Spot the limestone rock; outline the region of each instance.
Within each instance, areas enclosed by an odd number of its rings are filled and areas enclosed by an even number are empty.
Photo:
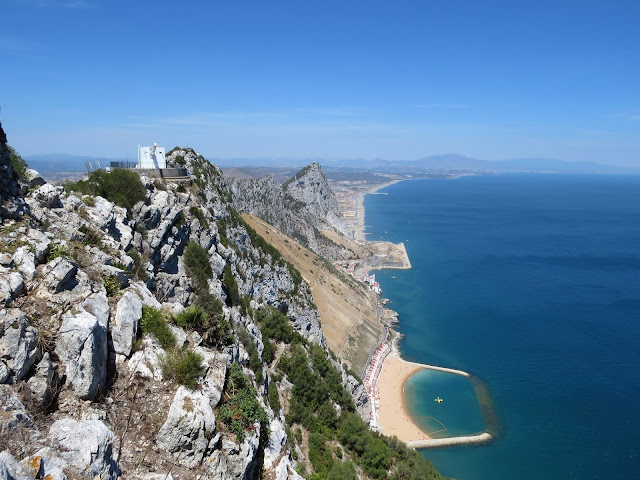
[[[35,477],[28,472],[7,450],[0,453],[0,480],[33,480]]]
[[[27,316],[23,312],[18,309],[4,309],[0,311],[0,357],[5,361],[14,381],[20,381],[26,376],[38,357],[37,339],[38,333],[36,328],[30,325]]]
[[[281,459],[276,468],[276,475],[274,480],[304,480],[304,478],[296,472],[288,456],[284,455]]]
[[[51,446],[57,450],[60,456],[77,474],[87,478],[99,477],[101,480],[114,479],[118,478],[119,470],[114,458],[114,435],[100,420],[90,420],[78,421],[67,418],[54,422],[49,431]]]
[[[25,172],[21,181],[25,182],[29,189],[37,188],[45,184],[45,181],[36,170],[27,168]]]
[[[10,385],[0,385],[0,435],[5,436],[18,432],[20,429],[25,428],[31,429],[33,426],[33,419]]]
[[[33,395],[40,407],[45,407],[50,404],[53,398],[53,392],[57,376],[53,365],[50,359],[50,355],[47,351],[37,366],[35,375],[28,380],[27,384]]]
[[[48,447],[45,447],[34,454],[24,459],[20,462],[21,466],[32,476],[30,478],[52,480],[68,480],[64,472],[64,467],[68,468],[66,463],[57,452]]]
[[[64,316],[62,324],[58,333],[58,339],[56,343],[56,352],[66,368],[66,383],[82,399],[93,399],[106,384],[107,344],[108,305],[105,296],[95,296],[84,303],[78,313],[69,313]]]
[[[259,444],[259,424],[254,424],[255,429],[253,433],[245,436],[243,442],[237,444],[224,437],[212,443],[216,447],[203,464],[211,478],[218,479],[236,478],[239,479],[251,479],[257,463],[256,456]]]
[[[162,309],[162,306],[152,293],[143,282],[134,282],[129,288],[129,290],[135,293],[139,296],[142,301],[143,305],[148,305],[158,309]]]
[[[139,375],[145,378],[161,381],[163,377],[161,365],[161,359],[164,351],[155,338],[151,336],[144,336],[140,342],[138,350],[133,353],[127,363],[127,367],[132,375]]]
[[[65,191],[62,187],[56,187],[50,184],[46,183],[33,192],[33,196],[43,208],[62,208],[62,203],[60,199],[60,195]]]
[[[29,281],[33,280],[35,278],[36,270],[36,257],[27,246],[22,246],[17,249],[12,258],[13,263],[24,277]]]
[[[370,423],[371,405],[364,386],[360,383],[353,376],[346,374],[343,370],[342,375],[343,384],[354,400],[356,406],[356,410],[360,417],[368,424]]]
[[[225,381],[227,366],[229,362],[230,358],[228,354],[220,352],[213,352],[207,349],[196,347],[194,351],[202,356],[204,365],[208,367],[201,386],[203,392],[208,398],[211,406],[216,407],[220,401]]]
[[[75,276],[78,270],[78,265],[74,262],[62,257],[57,257],[46,265],[43,270],[43,281],[42,286],[53,293],[60,293],[65,287]]]
[[[287,436],[285,431],[285,427],[280,418],[276,417],[270,422],[269,426],[270,436],[264,452],[264,464],[266,468],[270,468],[273,464],[276,461],[280,458],[282,450],[286,445],[287,440]]]
[[[142,302],[139,296],[128,290],[119,301],[116,308],[114,323],[111,332],[115,353],[128,357],[131,353],[132,346],[135,341],[139,322],[142,316]]]
[[[16,272],[12,272],[7,275],[0,273],[0,305],[7,305],[21,294],[25,287],[24,281],[21,275]]]
[[[193,467],[199,465],[207,452],[208,446],[215,429],[215,416],[210,404],[208,397],[199,391],[191,391],[181,385],[174,397],[166,420],[159,431],[157,439],[158,445],[172,453],[182,465]]]

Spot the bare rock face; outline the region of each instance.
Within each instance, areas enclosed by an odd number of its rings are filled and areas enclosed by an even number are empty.
[[[277,184],[272,177],[265,177],[260,179],[240,180],[233,179],[228,182],[228,186],[232,193],[233,204],[238,210],[257,215],[289,236],[299,239],[312,250],[330,259],[347,256],[345,251],[319,233],[322,229],[335,230],[347,236],[351,235],[345,222],[340,216],[337,200],[320,165],[316,163],[312,163],[282,185]]]
[[[241,443],[237,444],[225,437],[216,436],[211,443],[214,447],[213,451],[205,460],[203,464],[209,477],[215,479],[226,479],[230,478],[239,479],[249,479],[251,478],[257,464],[256,455],[259,445],[259,424],[254,424],[254,431],[251,435],[247,435]]]
[[[193,467],[199,465],[207,452],[210,440],[215,430],[215,416],[211,407],[208,396],[199,391],[191,391],[181,385],[175,395],[166,420],[160,429],[157,440],[158,445],[172,453],[182,465]]]
[[[127,363],[128,368],[131,375],[141,376],[143,378],[160,381],[163,377],[161,365],[161,359],[165,352],[155,338],[156,337],[149,336],[142,338],[140,347],[137,351],[133,353]]]
[[[66,384],[82,399],[93,399],[104,388],[106,381],[107,348],[108,305],[106,296],[98,294],[84,302],[77,313],[69,313],[64,316],[62,324],[58,333],[58,339],[56,343],[56,352],[66,368]]]
[[[52,400],[56,382],[57,382],[57,374],[51,361],[49,353],[46,352],[36,368],[36,373],[28,380],[27,385],[31,391],[34,397],[34,399],[41,408],[44,408],[50,404]]]
[[[37,339],[37,329],[29,324],[28,318],[23,312],[18,309],[5,309],[0,311],[0,357],[6,364],[10,376],[14,382],[22,380],[27,374],[38,358]]]
[[[78,269],[78,265],[74,262],[62,257],[57,257],[45,266],[43,273],[43,288],[53,293],[60,293],[74,277]]]
[[[132,346],[137,334],[138,324],[142,316],[142,301],[139,296],[134,293],[127,291],[117,304],[114,323],[111,329],[112,339],[115,352],[127,358],[131,353]]]
[[[25,287],[24,281],[21,275],[15,271],[8,274],[0,274],[0,305],[7,305],[21,294]]]
[[[91,420],[77,421],[69,418],[55,421],[50,429],[49,434],[51,445],[58,452],[56,456],[64,460],[68,467],[83,478],[100,478],[101,480],[114,479],[118,478],[119,470],[114,458],[114,435],[101,420]]]

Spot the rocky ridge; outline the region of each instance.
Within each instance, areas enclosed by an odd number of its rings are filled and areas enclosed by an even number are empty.
[[[223,396],[228,365],[238,362],[259,393],[272,382],[273,366],[262,364],[255,373],[248,366],[251,355],[237,333],[244,330],[259,353],[265,348],[259,326],[250,312],[269,305],[285,313],[293,328],[307,342],[326,348],[308,285],[293,278],[291,268],[259,249],[227,201],[230,195],[220,183],[220,171],[188,149],[174,152],[173,161],[180,154],[194,175],[186,184],[170,184],[143,178],[147,196],[130,212],[101,197],[74,195],[62,188],[45,183],[22,197],[23,190],[11,171],[5,143],[2,147],[4,193],[0,242],[0,391],[2,397],[0,478],[152,478],[169,475],[175,478],[259,478],[258,467],[278,478],[301,478],[293,469],[283,410],[273,410],[260,394],[255,398],[267,414],[267,423],[257,424],[241,439],[217,423],[215,410]],[[215,349],[204,345],[198,332],[169,325],[178,346],[193,349],[203,360],[204,372],[195,390],[163,380],[163,362],[168,352],[153,335],[139,336],[143,305],[176,314],[197,301],[196,286],[183,255],[189,242],[195,242],[206,251],[212,273],[207,292],[222,303],[222,313],[236,339]],[[223,278],[225,269],[231,270],[240,295],[250,306],[233,305]],[[366,398],[360,386],[354,393],[366,416]],[[287,383],[278,384],[278,395],[287,397]],[[346,386],[357,382],[342,372]],[[263,440],[260,429],[266,429],[269,435]]]
[[[359,417],[369,419],[370,406],[360,381],[347,373],[327,349],[309,287],[299,273],[245,223],[232,206],[232,192],[222,181],[221,171],[191,149],[175,149],[168,155],[169,164],[188,168],[191,178],[172,182],[141,177],[144,197],[128,210],[105,197],[80,193],[88,184],[56,186],[36,181],[34,172],[18,179],[5,162],[0,170],[0,183],[16,189],[2,199],[0,246],[0,479],[135,478],[302,479],[301,473],[326,478],[331,471],[334,478],[398,478],[408,468],[422,468],[422,457],[391,440],[372,437]],[[1,130],[0,156],[6,160],[7,142]],[[336,434],[340,422],[350,427]],[[389,453],[375,457],[381,447]]]
[[[236,179],[226,180],[231,193],[234,206],[240,211],[256,215],[291,237],[295,238],[315,252],[331,260],[347,258],[353,256],[353,252],[335,243],[322,233],[322,230],[332,230],[346,236],[350,235],[348,227],[341,216],[336,198],[320,165],[314,162],[303,169],[282,185],[278,184],[271,176],[255,179]]]

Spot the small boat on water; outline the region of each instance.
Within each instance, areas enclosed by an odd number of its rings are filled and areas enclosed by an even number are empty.
[[[439,397],[435,398],[434,401],[438,403],[442,403],[443,401],[443,399]]]

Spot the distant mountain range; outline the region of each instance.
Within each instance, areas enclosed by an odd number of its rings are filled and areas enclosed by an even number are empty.
[[[315,158],[288,159],[276,158],[251,159],[247,158],[207,158],[214,164],[224,168],[235,167],[301,167],[315,162],[327,167],[373,170],[385,173],[410,174],[422,174],[443,171],[458,171],[496,173],[539,172],[549,173],[622,174],[640,174],[640,167],[629,167],[601,164],[593,162],[569,162],[555,159],[529,158],[494,161],[482,160],[455,154],[425,156],[416,160],[352,159],[330,160]],[[24,156],[31,168],[38,170],[44,177],[64,172],[79,172],[86,171],[86,162],[92,162],[96,165],[108,166],[110,161],[126,161],[122,158],[103,158],[62,154],[49,154],[45,155]]]

